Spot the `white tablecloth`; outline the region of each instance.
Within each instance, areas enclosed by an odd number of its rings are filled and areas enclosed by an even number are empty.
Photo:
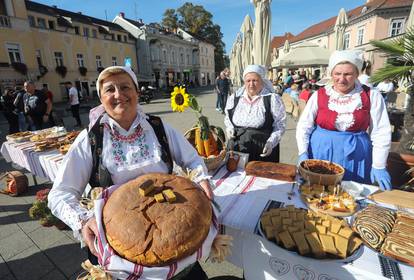
[[[35,144],[31,142],[13,143],[8,141],[3,143],[0,150],[3,156],[7,162],[13,162],[18,165],[24,168],[33,174],[40,177],[50,179],[52,182],[55,178],[59,167],[64,157],[59,151],[55,149],[50,151],[38,152],[34,151]]]
[[[391,265],[387,264],[381,267],[379,254],[364,246],[359,252],[358,258],[347,264],[337,260],[319,260],[308,258],[286,250],[258,235],[255,231],[259,217],[269,200],[279,201],[287,205],[292,204],[298,207],[306,208],[299,196],[296,188],[296,194],[289,199],[287,193],[292,188],[292,183],[251,176],[247,176],[241,169],[233,173],[227,172],[226,168],[222,167],[213,178],[215,185],[214,193],[217,201],[221,208],[221,215],[220,220],[225,227],[225,233],[234,236],[232,256],[228,260],[244,269],[245,278],[249,280],[274,279],[287,279],[313,280],[380,279],[414,279],[414,268],[404,264],[391,261]],[[377,187],[364,185],[364,195],[374,192]],[[398,274],[398,269],[401,273],[401,278]]]

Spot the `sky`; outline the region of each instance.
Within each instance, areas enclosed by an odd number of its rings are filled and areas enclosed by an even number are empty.
[[[48,5],[57,5],[58,8],[75,12],[81,12],[86,15],[102,19],[106,19],[112,21],[119,12],[124,12],[126,17],[134,20],[141,19],[146,23],[157,22],[161,22],[164,11],[169,8],[177,9],[187,2],[202,6],[213,15],[213,22],[221,26],[221,30],[223,34],[223,40],[227,54],[229,53],[245,16],[249,14],[254,24],[254,7],[249,0],[195,0],[191,1],[179,0],[151,0],[149,1],[139,0],[34,0],[37,2]],[[272,37],[282,35],[286,32],[290,32],[296,35],[308,27],[338,14],[340,8],[345,8],[347,11],[356,7],[364,4],[367,0],[271,0],[271,7],[272,18],[271,33]]]

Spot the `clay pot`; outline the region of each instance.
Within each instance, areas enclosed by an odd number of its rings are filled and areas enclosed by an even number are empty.
[[[409,169],[414,167],[414,155],[394,152],[390,152],[388,157],[387,164],[387,169],[391,176],[391,182],[393,187],[399,187],[408,182],[412,178],[414,177],[414,171],[410,174],[404,173]]]
[[[227,159],[226,167],[228,171],[233,172],[237,170],[238,163],[240,159],[240,156],[237,154],[233,153],[233,151],[230,151],[229,154],[228,161]]]

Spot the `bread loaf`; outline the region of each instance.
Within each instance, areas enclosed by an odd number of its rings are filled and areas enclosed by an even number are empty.
[[[108,242],[118,255],[130,261],[146,266],[163,266],[191,255],[201,247],[209,231],[212,220],[212,210],[210,202],[201,189],[196,186],[188,179],[173,175],[157,173],[144,175],[126,183],[115,190],[106,203],[103,209],[103,222]],[[160,203],[156,201],[153,195],[144,196],[139,193],[140,186],[151,179],[154,186],[152,193],[157,194],[165,190],[170,190],[177,196],[175,201]]]
[[[296,172],[296,166],[294,165],[279,163],[265,162],[255,161],[251,161],[246,165],[245,170],[247,175],[249,175],[261,177],[278,180],[292,182],[295,180]]]

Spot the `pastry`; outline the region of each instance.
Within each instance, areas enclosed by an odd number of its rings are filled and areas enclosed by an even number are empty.
[[[291,234],[296,245],[300,254],[303,255],[310,253],[310,248],[305,238],[304,233],[303,231],[299,231]]]

